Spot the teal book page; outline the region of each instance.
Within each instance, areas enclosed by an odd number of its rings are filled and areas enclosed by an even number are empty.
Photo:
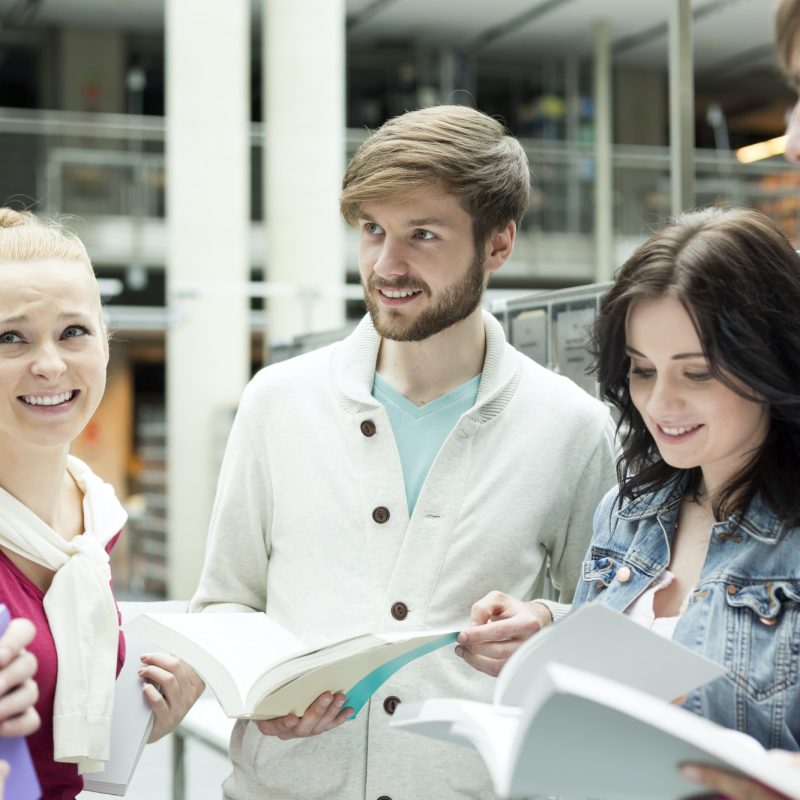
[[[349,719],[354,719],[375,691],[389,678],[402,667],[419,657],[456,641],[457,632],[453,632],[438,638],[385,663],[368,674],[354,685],[348,692],[344,706],[353,708],[353,713]]]

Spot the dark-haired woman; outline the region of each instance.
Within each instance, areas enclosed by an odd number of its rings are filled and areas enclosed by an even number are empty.
[[[623,452],[618,465],[619,484],[603,500],[595,513],[593,537],[572,606],[598,600],[727,666],[727,675],[690,694],[684,707],[723,725],[749,733],[767,747],[800,750],[800,256],[771,221],[754,211],[711,209],[682,215],[645,242],[621,268],[611,289],[603,298],[593,337],[601,393],[617,411]],[[544,604],[494,596],[475,605],[492,603],[492,621],[463,631],[458,640],[464,658],[490,660],[495,675],[511,652],[486,643],[500,638],[492,628],[529,619],[531,633],[551,620]],[[549,604],[556,619],[568,608]]]
[[[627,260],[602,302],[594,336],[601,393],[619,412],[623,456],[618,465],[620,486],[607,495],[595,514],[593,540],[572,606],[598,599],[727,666],[728,675],[690,694],[684,706],[729,728],[743,730],[768,747],[800,750],[800,334],[800,257],[772,222],[755,211],[710,209],[682,215],[649,239]]]

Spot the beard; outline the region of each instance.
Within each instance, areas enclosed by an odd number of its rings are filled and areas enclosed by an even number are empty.
[[[422,341],[463,320],[471,314],[480,304],[485,284],[484,268],[485,254],[478,249],[464,277],[443,291],[430,306],[415,317],[408,319],[400,311],[381,305],[374,295],[379,289],[398,290],[420,290],[426,297],[431,298],[431,291],[425,282],[404,280],[392,281],[383,280],[373,274],[366,284],[362,278],[365,303],[377,333],[383,338],[399,341]]]

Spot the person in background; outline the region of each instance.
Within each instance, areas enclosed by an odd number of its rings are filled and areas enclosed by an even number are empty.
[[[108,553],[117,541],[127,517],[112,489],[69,453],[70,444],[89,422],[104,393],[109,349],[97,285],[84,244],[60,226],[37,219],[33,214],[0,208],[0,593],[13,618],[25,617],[35,624],[36,636],[27,648],[37,657],[38,713],[42,725],[26,737],[45,798],[68,800],[82,791],[82,774],[100,770],[109,756],[109,736],[115,677],[124,659],[124,641],[118,630],[118,613],[112,593]],[[162,688],[147,685],[143,690],[155,713],[152,741],[174,728],[202,690],[203,684],[191,668],[169,655],[152,655],[145,659],[142,675]]]
[[[794,91],[800,93],[800,0],[780,0],[776,9],[774,31],[775,43],[781,69]],[[798,101],[792,111],[786,131],[787,139],[784,153],[787,159],[800,164],[800,101]]]
[[[542,591],[548,561],[555,585],[568,601],[589,535],[592,509],[613,482],[614,440],[608,410],[566,378],[549,372],[508,345],[499,322],[480,308],[487,279],[509,259],[530,192],[529,166],[523,148],[495,119],[465,106],[437,106],[401,115],[383,125],[360,148],[346,171],[340,203],[344,218],[358,229],[360,270],[368,314],[345,341],[263,369],[246,388],[229,439],[219,480],[203,574],[191,607],[197,611],[264,611],[304,640],[338,637],[363,631],[458,627],[465,622],[474,599],[498,587],[516,597],[521,611]],[[416,661],[391,677],[354,721],[342,693],[324,693],[300,716],[236,724],[230,746],[234,771],[223,787],[228,799],[489,798],[494,796],[480,757],[446,744],[400,740],[388,724],[398,700],[447,693],[483,700],[490,698],[494,682],[446,649]],[[504,646],[516,649],[540,624],[534,613],[520,614]]]

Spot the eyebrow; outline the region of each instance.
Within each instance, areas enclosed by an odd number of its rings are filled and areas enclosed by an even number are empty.
[[[453,228],[452,224],[440,218],[432,217],[426,217],[422,218],[414,218],[408,219],[405,223],[407,227],[416,227],[435,226],[449,228]],[[372,216],[365,212],[361,212],[358,218],[372,223],[379,224]]]
[[[672,356],[672,360],[680,360],[696,358],[706,358],[705,354],[701,352],[693,353],[690,352],[686,353],[679,353]],[[638,356],[642,358],[648,358],[644,354],[627,345],[625,349],[627,353]]]
[[[62,320],[80,318],[87,318],[91,316],[85,312],[75,311],[69,311],[58,314],[58,319]],[[26,315],[17,315],[0,320],[4,324],[14,324],[28,322],[31,318]]]

